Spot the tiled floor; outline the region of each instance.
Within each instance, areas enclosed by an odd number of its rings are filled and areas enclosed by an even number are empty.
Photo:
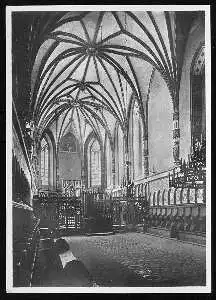
[[[205,247],[191,244],[184,243],[174,240],[157,237],[140,233],[125,233],[106,236],[81,236],[65,237],[69,243],[72,251],[75,256],[83,262],[90,272],[97,283],[102,286],[192,286],[205,285]]]

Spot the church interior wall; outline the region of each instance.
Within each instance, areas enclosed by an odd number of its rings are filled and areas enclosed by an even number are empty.
[[[157,176],[150,177],[149,180],[149,192],[152,193],[158,191],[158,190],[163,191],[164,189],[168,190],[169,188],[169,184],[167,172],[165,172],[165,174],[163,173],[156,177]]]
[[[187,159],[189,152],[190,154],[191,140],[191,132],[190,113],[191,115],[190,106],[190,74],[191,64],[196,51],[203,42],[204,44],[205,37],[205,33],[204,28],[201,22],[196,21],[189,35],[185,51],[183,63],[181,81],[179,95],[179,115],[180,137],[180,157],[183,159]]]
[[[166,83],[158,72],[155,72],[151,87],[149,98],[148,111],[148,132],[149,154],[149,167],[150,175],[162,172],[167,170],[173,165],[172,144],[173,143],[172,136],[172,115],[173,111],[172,102]]]

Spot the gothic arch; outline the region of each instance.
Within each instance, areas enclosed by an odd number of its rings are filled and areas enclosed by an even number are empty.
[[[144,136],[144,130],[143,126],[142,117],[140,117],[140,112],[138,104],[134,99],[131,112],[128,136],[128,147],[130,166],[130,173],[132,178],[135,179],[142,175],[143,169],[143,152],[144,142],[143,144]]]
[[[125,137],[121,127],[118,123],[116,123],[114,133],[114,148],[115,166],[115,185],[120,185],[122,180],[124,176],[124,172],[125,154]]]
[[[114,154],[113,152],[113,148],[111,144],[110,138],[109,138],[108,134],[105,135],[104,146],[104,164],[105,168],[104,172],[105,178],[105,186],[107,187],[112,185],[113,183],[113,178],[112,180],[113,174],[113,158]]]
[[[91,141],[95,139],[99,144],[100,148],[101,156],[101,187],[103,190],[105,183],[105,174],[104,169],[105,171],[104,151],[103,144],[101,140],[102,139],[99,139],[97,135],[92,131],[87,138],[84,145],[84,176],[85,186],[88,187],[89,187],[89,175],[88,156],[88,149],[91,142]]]
[[[55,140],[53,134],[51,130],[47,129],[43,134],[41,138],[41,142],[43,138],[44,138],[48,145],[49,159],[49,167],[48,184],[48,188],[51,190],[55,190],[56,188],[56,157],[57,159],[56,151],[56,147]]]

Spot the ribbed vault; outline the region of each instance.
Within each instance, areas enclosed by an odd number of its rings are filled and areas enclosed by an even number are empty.
[[[54,20],[51,26],[46,30],[36,57],[32,73],[31,84],[31,106],[35,127],[40,136],[47,127],[51,126],[56,119],[62,119],[59,127],[57,141],[70,127],[82,145],[92,130],[100,138],[107,133],[111,141],[115,122],[117,121],[124,133],[128,126],[132,101],[132,95],[135,96],[145,125],[145,118],[144,99],[147,94],[151,74],[153,69],[157,70],[164,79],[169,89],[173,102],[177,91],[177,65],[175,53],[175,46],[173,33],[174,15],[170,12],[96,12],[66,12]]]

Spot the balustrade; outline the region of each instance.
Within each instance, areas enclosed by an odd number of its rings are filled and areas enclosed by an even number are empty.
[[[148,202],[147,202],[145,197],[144,197],[138,196],[140,197],[134,197],[129,199],[125,197],[113,197],[112,200],[113,212],[112,210],[113,216],[113,226],[116,227],[122,227],[126,226],[130,224],[135,226],[143,223],[144,215],[148,214]]]
[[[34,208],[35,213],[40,217],[41,221],[41,227],[47,227],[57,232],[61,229],[65,228],[66,229],[80,230],[82,225],[83,207],[81,199],[77,197],[73,196],[74,197],[64,196],[60,195],[51,193],[52,194],[40,194],[39,196],[35,196],[33,200]]]
[[[205,189],[195,188],[178,188],[176,189],[172,188],[167,192],[163,192],[164,195],[168,193],[168,201],[158,201],[156,196],[160,193],[154,193],[150,195],[150,199],[152,198],[151,204],[149,208],[149,212],[146,217],[146,221],[149,227],[158,227],[167,229],[172,231],[175,229],[176,232],[183,231],[188,231],[194,233],[205,234],[205,227],[206,217],[205,212],[206,208],[205,201]],[[171,234],[173,237],[173,232]]]
[[[173,237],[177,231],[188,231],[196,233],[205,233],[205,190],[200,188],[175,188],[173,187],[168,190],[162,190],[155,191],[146,196],[130,196],[126,195],[119,197],[112,197],[100,191],[87,191],[83,192],[80,198],[75,197],[51,196],[43,195],[41,208],[44,212],[44,215],[54,215],[52,225],[57,228],[63,227],[81,231],[87,231],[91,232],[98,231],[110,231],[114,228],[126,228],[130,226],[134,228],[142,224],[143,228],[154,227],[163,228],[172,232]],[[54,201],[55,203],[54,207],[50,204]]]

